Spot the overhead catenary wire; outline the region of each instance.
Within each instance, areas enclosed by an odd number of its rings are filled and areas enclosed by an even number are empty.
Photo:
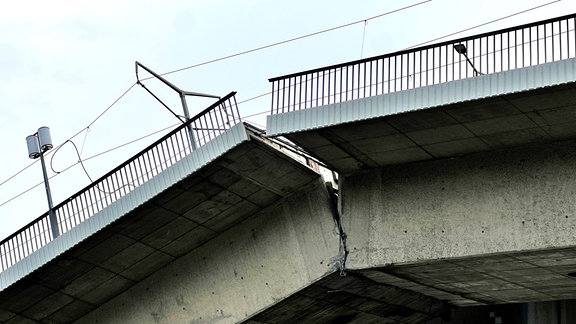
[[[170,71],[160,74],[161,75],[166,75],[179,72],[209,64],[243,55],[255,52],[277,46],[307,38],[329,32],[362,23],[367,23],[367,21],[376,19],[395,13],[415,7],[433,1],[431,0],[425,0],[406,6],[383,13],[367,18],[348,23],[311,33],[296,37],[281,41],[240,52],[224,56],[199,63]],[[152,79],[151,77],[142,80]]]
[[[80,151],[80,154],[78,155],[81,155],[84,149],[88,135],[89,131],[90,133],[90,129],[88,126],[86,129],[84,138],[82,144]]]
[[[83,159],[83,161],[87,161],[115,150],[131,144],[153,135],[155,135],[162,132],[180,125],[180,123],[176,123],[178,124],[173,124],[169,126],[140,137],[137,138],[123,143],[119,145],[91,156]]]
[[[39,161],[37,160],[35,160],[29,164],[25,167],[14,174],[2,182],[0,183],[0,187],[1,186],[8,182],[29,168],[33,165]]]
[[[68,140],[70,140],[74,138],[83,132],[88,131],[93,124],[97,121],[114,106],[131,90],[133,89],[136,84],[136,82],[129,87],[118,97],[107,107],[94,119],[85,127],[70,137]],[[0,187],[4,185],[29,168],[33,165],[39,161],[36,160],[17,172],[0,183]],[[65,144],[66,140],[65,142],[57,146],[56,149]],[[46,154],[52,154],[55,150],[53,151]],[[83,141],[86,142],[86,136]],[[83,150],[83,145],[82,148]]]
[[[559,2],[562,0],[555,0],[530,8],[508,15],[477,25],[455,32],[421,43],[411,46],[405,49],[410,49],[428,44],[448,37],[452,36],[484,26],[506,19],[528,12],[550,5],[557,2]]]
[[[364,47],[365,40],[366,28],[368,23],[367,19],[364,24],[362,36],[361,51],[360,55],[360,59],[364,58],[363,57]]]

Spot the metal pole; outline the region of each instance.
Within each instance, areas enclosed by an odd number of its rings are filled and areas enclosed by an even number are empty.
[[[180,93],[180,96],[186,121],[190,121],[190,116],[185,96],[183,93]],[[191,147],[193,151],[197,149],[195,135],[193,131],[192,123],[187,126],[189,133],[190,137]]]
[[[49,220],[51,228],[52,234],[53,240],[60,235],[57,221],[56,216],[53,209],[53,204],[49,184],[44,158],[44,152],[40,152],[40,157],[42,168],[45,186],[47,196],[49,211]]]
[[[465,57],[467,61],[473,69],[474,73],[475,71],[475,76],[477,76],[481,74],[475,67],[471,60],[470,60],[466,54],[464,54]]]
[[[146,88],[139,78],[138,69],[140,67],[147,71],[153,76],[159,80],[178,93],[181,99],[182,104],[186,121],[188,121],[191,119],[185,98],[187,96],[194,96],[219,99],[221,97],[213,95],[201,93],[186,91],[179,88],[161,76],[140,63],[137,60],[135,63],[135,71],[137,79],[137,83],[143,87],[177,117],[180,117],[173,112],[170,108],[163,103],[159,98]],[[192,125],[191,124],[187,127],[189,132],[192,151],[197,149],[196,140]]]

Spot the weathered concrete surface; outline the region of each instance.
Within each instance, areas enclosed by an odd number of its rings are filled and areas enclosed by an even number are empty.
[[[289,323],[307,324],[326,323],[368,324],[387,323],[421,323],[450,313],[450,306],[446,303],[424,295],[374,281],[356,272],[347,272],[346,277],[338,273],[325,277],[279,303],[252,317],[244,324]]]
[[[350,252],[348,266],[354,269],[382,266],[393,263],[403,263],[492,253],[575,246],[576,206],[573,202],[576,195],[576,141],[565,141],[559,143],[475,154],[464,157],[383,168],[355,176],[345,178],[342,185],[342,198],[343,216]]]
[[[329,106],[297,111],[289,114],[281,114],[274,117],[283,120],[286,125],[304,124],[309,129],[282,134],[322,160],[343,176],[378,167],[466,155],[471,153],[505,149],[521,145],[556,141],[576,137],[576,130],[573,126],[576,121],[576,82],[565,84],[515,93],[504,93],[497,96],[471,100],[473,96],[462,102],[426,106],[414,111],[396,111],[381,115],[377,113],[365,120],[346,122],[345,115],[361,111],[386,110],[388,106],[374,98],[349,102],[338,109],[341,113],[334,113],[334,123],[321,128],[310,128],[303,121],[305,116],[312,121],[317,117],[312,112],[324,113],[332,110]],[[428,86],[417,90],[423,93],[433,92]],[[488,80],[499,80],[499,76],[486,76]],[[437,87],[447,90],[452,86],[445,84]],[[405,94],[399,93],[407,101],[412,100]],[[506,76],[508,72],[503,72],[502,76]]]
[[[296,292],[333,271],[331,260],[338,255],[338,239],[334,232],[334,222],[328,206],[328,196],[323,184],[319,182],[314,188],[271,206],[200,247],[190,252],[79,320],[78,323],[232,323],[240,321]]]
[[[305,165],[296,161],[280,151],[269,141],[248,128],[234,128],[249,137],[229,147],[214,141],[205,146],[218,145],[222,154],[203,167],[180,168],[179,173],[169,169],[159,175],[158,182],[167,190],[155,191],[153,187],[143,187],[150,198],[132,211],[126,208],[119,211],[113,208],[107,215],[121,218],[113,222],[100,214],[90,218],[100,227],[77,227],[89,235],[84,240],[70,234],[69,239],[77,239],[72,249],[55,241],[54,245],[63,252],[35,271],[25,276],[0,292],[0,322],[9,324],[20,323],[27,321],[45,323],[69,323],[85,315],[170,263],[261,211],[318,184],[321,176]],[[42,249],[19,265],[24,269],[31,264],[27,261],[45,260],[47,253]],[[184,179],[174,183],[174,174],[181,174],[187,172]],[[326,207],[329,214],[329,208],[326,201],[319,201],[318,208]],[[11,278],[9,274],[2,272],[0,279]],[[339,241],[335,240],[335,250]],[[91,235],[85,230],[92,230]]]
[[[345,178],[341,186],[344,228],[348,236],[348,268],[357,269],[374,280],[419,292],[460,305],[472,305],[576,298],[576,281],[569,273],[576,271],[576,206],[573,202],[576,192],[576,141],[570,140],[551,144],[474,154],[463,157],[387,167]]]

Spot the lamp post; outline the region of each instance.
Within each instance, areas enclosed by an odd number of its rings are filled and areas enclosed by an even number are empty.
[[[463,55],[466,59],[467,61],[473,69],[474,73],[475,71],[475,76],[483,74],[477,70],[474,65],[468,57],[467,54],[467,49],[465,45],[463,44],[456,44],[455,46],[454,44],[454,49],[458,54]]]
[[[26,139],[28,150],[29,158],[33,159],[40,158],[41,162],[49,210],[49,220],[53,239],[59,236],[59,231],[56,216],[53,209],[53,205],[45,163],[44,156],[45,152],[53,148],[50,132],[49,128],[44,126],[39,128],[35,134],[27,136]]]

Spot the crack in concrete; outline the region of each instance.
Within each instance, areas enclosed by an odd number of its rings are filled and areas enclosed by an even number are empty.
[[[338,196],[335,190],[330,182],[326,182],[326,187],[328,192],[330,203],[330,208],[335,222],[337,227],[337,234],[340,240],[339,250],[339,254],[331,264],[332,264],[340,270],[340,275],[345,277],[346,273],[346,263],[349,252],[346,243],[347,235],[344,230],[342,224],[342,217],[338,209]]]

